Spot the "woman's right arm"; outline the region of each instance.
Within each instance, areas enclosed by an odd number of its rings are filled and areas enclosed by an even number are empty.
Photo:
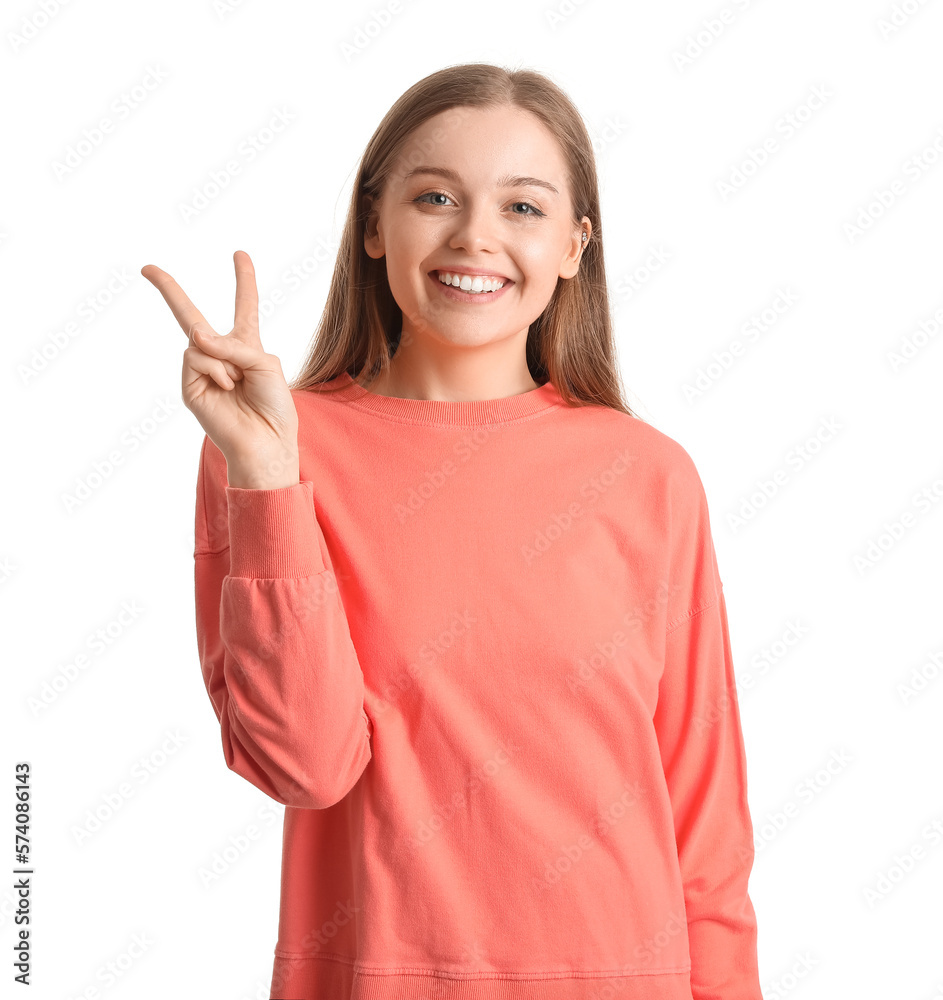
[[[305,808],[327,808],[342,799],[357,781],[371,757],[371,723],[364,709],[364,682],[333,572],[325,566],[321,532],[316,520],[310,481],[274,489],[247,489],[228,486],[226,458],[207,436],[201,451],[197,485],[194,559],[197,637],[204,681],[219,722],[226,765],[283,805]]]
[[[259,332],[258,295],[254,267],[248,254],[237,250],[233,258],[236,275],[234,328],[224,337],[215,332],[172,276],[150,264],[140,273],[160,291],[189,342],[183,356],[182,396],[205,430],[198,474],[194,552],[197,635],[204,680],[219,721],[226,764],[279,803],[302,808],[327,808],[342,799],[357,781],[371,757],[371,723],[364,709],[364,680],[314,510],[312,483],[299,480],[298,414],[278,358],[263,351]]]

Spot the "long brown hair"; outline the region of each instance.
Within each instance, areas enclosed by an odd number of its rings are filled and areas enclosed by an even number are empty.
[[[638,418],[626,402],[617,364],[604,263],[597,172],[592,144],[582,118],[568,96],[546,76],[533,70],[512,70],[486,63],[470,63],[446,67],[421,79],[402,94],[385,115],[364,150],[353,189],[325,307],[300,374],[289,384],[294,390],[318,387],[345,372],[365,389],[388,366],[402,335],[402,313],[390,290],[384,260],[371,258],[363,247],[370,198],[377,202],[400,155],[404,155],[412,132],[425,121],[443,112],[443,130],[462,127],[462,109],[511,105],[534,114],[557,138],[564,158],[576,225],[586,215],[592,226],[590,238],[584,246],[578,272],[570,279],[560,279],[543,313],[529,325],[525,357],[532,377],[540,385],[550,379],[568,405],[596,404],[611,407]]]

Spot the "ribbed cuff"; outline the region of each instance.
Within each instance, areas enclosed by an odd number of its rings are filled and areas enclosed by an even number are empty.
[[[320,552],[319,533],[313,503],[313,484],[309,481],[302,481],[295,485],[276,489],[248,489],[226,486],[230,547],[230,576],[254,578],[300,578],[320,573],[326,568]]]

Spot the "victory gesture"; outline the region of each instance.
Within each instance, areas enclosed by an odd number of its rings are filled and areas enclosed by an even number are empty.
[[[258,296],[254,267],[246,252],[237,250],[233,257],[236,275],[235,313],[233,330],[225,336],[216,333],[174,279],[155,265],[145,265],[140,273],[159,290],[190,342],[183,354],[182,390],[183,402],[195,415],[209,437],[227,459],[229,485],[244,488],[280,488],[298,483],[298,416],[278,358],[263,351],[259,335]]]

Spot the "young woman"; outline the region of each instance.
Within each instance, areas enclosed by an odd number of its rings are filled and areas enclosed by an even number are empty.
[[[205,430],[197,484],[195,575],[199,652],[228,767],[285,806],[280,916],[271,997],[327,1000],[591,1000],[759,1000],[755,916],[747,888],[754,855],[743,746],[724,599],[702,483],[685,448],[640,419],[622,401],[609,316],[595,164],[586,126],[565,94],[542,74],[469,63],[421,79],[395,102],[369,141],[357,176],[325,311],[304,369],[291,387],[260,341],[254,272],[248,255],[237,251],[235,326],[218,336],[171,277],[151,264],[141,271],[163,294],[190,342],[184,353],[183,397]]]

